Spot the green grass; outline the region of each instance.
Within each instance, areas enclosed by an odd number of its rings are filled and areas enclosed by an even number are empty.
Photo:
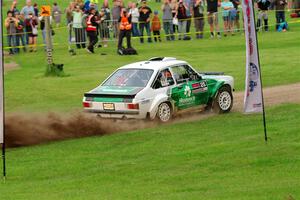
[[[6,183],[0,182],[0,199],[136,199],[251,199],[255,200],[262,199],[287,199],[290,194],[296,199],[300,198],[300,156],[299,133],[300,104],[290,104],[269,109],[267,113],[268,131],[270,138],[268,145],[264,143],[260,115],[244,115],[237,113],[217,116],[204,120],[186,123],[159,126],[155,128],[101,137],[94,137],[60,142],[27,148],[9,149],[7,155],[8,178]]]
[[[240,33],[233,37],[222,38],[221,40],[212,40],[208,39],[209,33],[205,32],[205,39],[201,40],[183,41],[177,41],[169,43],[164,41],[160,44],[139,44],[138,40],[134,40],[134,47],[138,50],[139,56],[118,56],[116,53],[116,45],[113,41],[108,48],[96,49],[97,55],[88,55],[85,50],[77,51],[77,56],[70,56],[68,52],[67,37],[67,29],[63,27],[55,31],[54,43],[57,44],[54,49],[54,59],[55,63],[65,63],[65,73],[71,76],[60,78],[46,78],[44,75],[46,68],[46,55],[41,46],[37,54],[21,54],[9,60],[15,60],[20,66],[20,69],[13,71],[7,73],[5,77],[5,90],[6,110],[10,112],[20,111],[25,112],[70,111],[76,109],[81,109],[81,100],[83,93],[90,90],[98,85],[105,78],[117,68],[125,64],[137,61],[144,60],[157,56],[172,56],[187,61],[199,71],[222,71],[235,78],[235,84],[238,91],[243,90],[244,86],[245,72],[245,42],[244,35]],[[274,13],[271,11],[270,16],[271,31],[267,33],[259,33],[259,42],[263,81],[264,86],[269,86],[293,83],[300,81],[299,75],[300,71],[299,65],[300,59],[300,23],[294,23],[290,23],[290,31],[283,33],[278,33],[274,31]],[[160,5],[153,1],[149,3],[153,9],[158,9]],[[58,1],[62,8],[66,6],[68,1]],[[41,1],[35,1],[40,5],[53,1]],[[205,30],[208,31],[208,26],[206,22]],[[8,8],[7,1],[4,10]],[[100,55],[100,53],[105,53],[108,55]],[[288,21],[292,22],[292,18]]]

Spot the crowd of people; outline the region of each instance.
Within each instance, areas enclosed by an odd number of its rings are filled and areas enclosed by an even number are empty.
[[[145,39],[148,43],[162,41],[161,30],[164,30],[166,41],[173,41],[176,37],[180,40],[191,40],[191,27],[193,21],[195,38],[201,40],[204,36],[204,27],[206,19],[209,25],[210,37],[219,39],[223,36],[233,35],[240,30],[240,0],[163,0],[162,3],[158,0],[156,2],[162,4],[160,9],[152,11],[146,0],[139,0],[139,2],[128,2],[126,6],[122,0],[113,0],[111,8],[108,0],[103,0],[102,4],[97,0],[72,0],[66,9],[62,10],[56,2],[52,5],[50,21],[51,27],[59,27],[62,23],[62,15],[66,14],[66,23],[74,33],[76,46],[78,48],[86,48],[88,52],[93,53],[95,45],[106,47],[108,46],[107,41],[111,38],[119,39],[118,43],[118,47],[122,46],[123,38],[126,37],[127,41],[127,46],[131,48],[131,37],[139,37],[140,43],[144,43]],[[5,20],[5,26],[7,30],[7,38],[10,54],[20,53],[20,50],[34,52],[37,50],[37,38],[40,28],[45,43],[46,32],[44,17],[40,16],[39,6],[30,0],[26,0],[26,5],[22,8],[18,6],[17,0],[13,0],[13,2]],[[281,24],[286,23],[284,10],[288,0],[257,0],[256,5],[258,12],[257,29],[269,30],[268,17],[268,10],[273,7],[276,11],[276,29],[286,31],[287,27]],[[219,16],[223,18],[223,31],[220,30],[219,23]],[[103,44],[98,44],[99,38]],[[54,30],[50,33],[54,34]],[[71,35],[69,40],[72,40]],[[87,38],[89,39],[88,45]]]

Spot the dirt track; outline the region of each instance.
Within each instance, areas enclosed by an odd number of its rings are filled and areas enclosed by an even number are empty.
[[[266,107],[285,103],[300,103],[300,83],[296,83],[296,84],[285,85],[272,87],[265,88],[263,91],[265,104]],[[238,92],[234,94],[234,111],[242,111],[243,107],[244,92]]]
[[[104,135],[119,132],[139,129],[157,126],[160,124],[159,123],[140,120],[120,121],[117,122],[118,126],[116,126],[116,121],[112,120],[107,120],[96,118],[93,116],[82,113],[75,112],[67,116],[65,115],[54,113],[50,113],[47,115],[31,115],[14,113],[6,115],[6,121],[5,125],[6,131],[6,145],[9,147],[16,147],[33,145],[52,141],[96,135]],[[295,84],[265,88],[264,90],[265,104],[267,107],[284,103],[300,103],[300,83]],[[191,114],[178,117],[170,123],[174,123],[198,120],[213,116],[214,114],[195,113],[191,115]],[[233,112],[241,112],[243,107],[244,92],[238,92],[234,94],[234,103]]]

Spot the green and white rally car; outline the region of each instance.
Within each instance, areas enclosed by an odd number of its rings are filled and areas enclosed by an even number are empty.
[[[85,93],[83,99],[83,106],[86,111],[94,113],[103,118],[132,118],[141,119],[148,118],[153,119],[157,118],[163,122],[167,122],[175,115],[183,111],[187,111],[194,110],[201,107],[211,108],[218,113],[225,113],[230,111],[233,105],[233,98],[232,93],[234,89],[234,81],[233,77],[210,73],[197,73],[187,62],[168,57],[157,57],[146,61],[138,62],[126,65],[118,69],[112,74],[99,86],[89,92]]]

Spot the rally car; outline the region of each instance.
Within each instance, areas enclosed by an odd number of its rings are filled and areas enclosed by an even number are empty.
[[[103,118],[116,118],[131,119],[129,118],[142,119],[147,118],[152,119],[156,118],[162,122],[167,122],[174,116],[180,112],[194,110],[199,107],[208,109],[212,108],[216,112],[221,113],[225,113],[230,111],[233,105],[234,78],[230,76],[221,75],[216,73],[197,73],[187,62],[168,57],[157,57],[146,61],[129,64],[119,68],[114,72],[100,85],[91,91],[84,94],[83,101],[84,109],[89,112],[94,113]]]

